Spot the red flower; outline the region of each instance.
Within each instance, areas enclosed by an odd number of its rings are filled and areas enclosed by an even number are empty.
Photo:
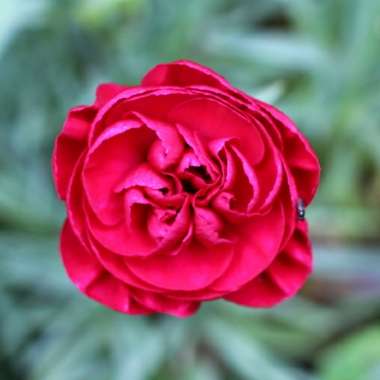
[[[249,96],[234,88],[221,76],[207,68],[191,61],[178,61],[157,66],[147,73],[140,86],[128,87],[112,84],[99,85],[94,105],[76,107],[71,110],[56,141],[53,159],[54,180],[58,194],[66,202],[68,217],[61,234],[61,250],[63,262],[71,280],[86,295],[111,308],[128,314],[145,314],[159,312],[183,317],[195,313],[201,302],[222,298],[242,305],[254,307],[269,307],[295,294],[303,284],[311,270],[312,260],[306,221],[297,218],[297,205],[301,198],[306,206],[310,203],[318,187],[320,167],[312,148],[290,119],[273,107]]]

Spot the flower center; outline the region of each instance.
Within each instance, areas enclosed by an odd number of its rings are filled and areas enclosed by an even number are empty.
[[[184,192],[191,194],[195,194],[202,188],[206,185],[211,182],[212,179],[208,172],[206,167],[204,165],[194,166],[192,165],[185,169],[185,170],[180,177],[182,186]]]
[[[199,190],[193,182],[189,179],[182,179],[181,182],[183,189],[186,193],[193,194],[194,194]]]
[[[209,183],[211,181],[211,177],[207,171],[207,169],[204,164],[199,166],[189,166],[186,170],[186,171],[195,175],[199,177],[204,180],[205,183]]]

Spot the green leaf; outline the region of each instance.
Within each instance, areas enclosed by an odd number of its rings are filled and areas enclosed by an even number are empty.
[[[271,353],[257,341],[253,339],[249,339],[239,328],[230,324],[231,323],[215,320],[208,324],[207,336],[209,337],[209,343],[232,370],[245,379],[256,380],[300,380],[308,379],[307,375],[301,371],[290,367],[283,361]]]
[[[165,342],[164,337],[158,329],[155,329],[145,323],[134,323],[131,321],[128,328],[123,328],[121,324],[116,327],[116,331],[113,338],[115,367],[116,369],[115,380],[143,380],[148,379],[157,372],[161,365],[164,358],[165,350]]]
[[[322,49],[313,41],[301,38],[295,35],[258,32],[252,35],[219,32],[211,35],[208,47],[213,53],[218,54],[224,51],[228,47],[229,54],[249,61],[253,61],[279,68],[293,70],[310,70],[322,67],[328,64],[328,58],[325,51]]]
[[[323,354],[319,362],[320,364],[321,380],[376,380],[375,373],[379,374],[380,352],[380,326],[376,325],[365,329],[350,336],[326,350]]]

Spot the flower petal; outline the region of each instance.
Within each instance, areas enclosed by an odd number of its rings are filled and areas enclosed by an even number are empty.
[[[101,245],[109,250],[114,254],[124,255],[122,256],[135,255],[141,256],[150,255],[157,247],[157,243],[149,234],[146,227],[148,216],[152,209],[152,205],[143,196],[135,197],[137,190],[133,189],[126,193],[124,201],[124,205],[126,218],[114,225],[105,225],[94,215],[88,207],[86,211],[87,221],[88,228],[91,234]]]
[[[211,285],[212,290],[228,292],[238,289],[266,269],[277,255],[282,241],[285,227],[285,222],[282,204],[277,202],[268,213],[261,216],[256,216],[248,224],[239,226],[235,229],[240,229],[239,238],[235,246],[234,255],[232,262],[226,271],[222,276]]]
[[[96,140],[95,144],[91,146],[87,156],[83,171],[83,183],[89,203],[96,214],[103,223],[111,225],[120,222],[123,217],[122,194],[116,191],[122,180],[126,178],[129,173],[145,161],[146,155],[150,147],[156,136],[151,130],[141,125],[141,122],[134,119],[130,119],[127,121],[120,121],[109,128]]]
[[[260,134],[256,129],[254,124],[234,107],[217,100],[203,96],[189,100],[180,104],[172,110],[168,116],[171,120],[180,124],[199,136],[203,143],[207,144],[212,140],[235,137],[237,141],[236,144],[247,159],[253,164],[257,163],[262,159],[264,152],[264,145]]]
[[[99,107],[100,108],[110,100],[123,91],[127,89],[127,87],[116,83],[103,83],[98,86],[96,90],[96,98],[95,105]]]
[[[69,221],[66,220],[62,229],[60,243],[61,256],[67,273],[69,277],[72,281],[80,290],[85,291],[88,286],[102,273],[103,269],[102,267],[94,255],[84,247],[74,233]]]
[[[197,240],[201,243],[211,248],[217,244],[226,243],[232,243],[226,236],[223,236],[225,231],[224,224],[220,216],[210,209],[194,206],[194,235]]]
[[[91,298],[112,309],[123,313],[140,315],[143,314],[151,314],[152,310],[148,309],[145,305],[141,305],[133,296],[132,291],[122,282],[105,271],[86,289],[86,295]]]
[[[66,199],[67,190],[75,165],[82,152],[86,149],[87,141],[87,137],[89,133],[91,123],[95,117],[96,113],[96,108],[92,106],[78,106],[70,110],[66,119],[62,130],[56,139],[53,153],[52,164],[53,174],[56,190],[62,200]]]
[[[229,83],[222,76],[211,69],[198,63],[187,60],[179,60],[174,62],[159,64],[149,70],[142,80],[142,86],[179,86],[202,85],[219,87],[224,86],[229,86]]]
[[[190,316],[197,312],[200,306],[199,302],[190,301],[182,300],[178,300],[159,294],[151,292],[146,291],[134,290],[134,296],[139,302],[139,303],[156,312],[168,314],[173,316],[182,318]]]
[[[190,245],[184,246],[180,252],[173,256],[165,255],[158,255],[153,257],[137,258],[128,258],[128,266],[134,274],[143,280],[151,284],[160,288],[181,291],[191,291],[204,288],[217,279],[226,269],[231,262],[233,255],[232,248],[228,245],[219,245],[215,246],[211,249],[192,242]]]
[[[81,244],[71,229],[70,223],[66,221],[62,230],[61,239],[61,253],[63,262],[68,275],[75,285],[84,293],[89,297],[114,310],[130,314],[148,314],[152,311],[145,306],[140,305],[132,296],[129,288],[122,282],[108,273],[102,266],[94,255]]]
[[[237,291],[226,296],[225,299],[241,305],[253,307],[271,307],[288,298],[296,294],[303,285],[312,269],[312,259],[310,242],[307,236],[307,224],[303,221],[299,221],[297,227],[293,236],[285,248],[273,262],[267,270]]]
[[[261,107],[275,123],[282,136],[284,149],[283,153],[286,161],[289,166],[295,181],[299,195],[307,206],[312,200],[318,187],[320,178],[320,166],[319,161],[310,144],[300,131],[296,128],[295,124],[290,118],[274,107],[263,102],[259,102]]]

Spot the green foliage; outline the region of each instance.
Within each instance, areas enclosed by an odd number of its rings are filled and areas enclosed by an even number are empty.
[[[321,360],[322,376],[322,380],[375,380],[379,378],[380,370],[380,330],[378,325],[377,325],[355,334],[335,345],[326,352]]]
[[[267,380],[374,380],[380,378],[379,328],[374,322],[380,315],[380,258],[378,249],[380,228],[380,2],[376,0],[192,0],[1,0],[0,10],[0,380],[57,380],[167,380],[171,379],[200,380],[228,379]],[[258,97],[277,104],[291,115],[319,152],[323,168],[322,187],[315,203],[307,212],[316,244],[315,273],[302,295],[276,309],[252,311],[220,302],[204,306],[196,317],[186,320],[159,316],[152,318],[129,317],[106,310],[81,296],[67,280],[57,252],[58,232],[65,213],[56,199],[50,177],[50,158],[53,141],[70,106],[91,101],[97,83],[107,81],[135,84],[148,68],[159,62],[188,57],[211,66],[225,75],[231,82]]]

